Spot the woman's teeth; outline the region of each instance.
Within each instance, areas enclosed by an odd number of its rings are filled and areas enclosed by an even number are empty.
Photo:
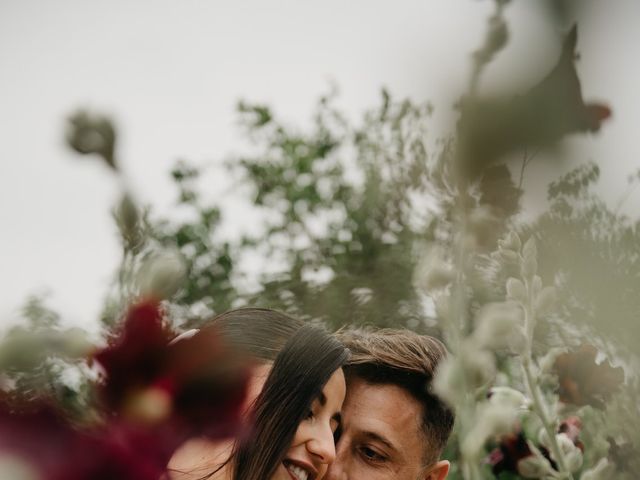
[[[294,477],[298,480],[308,480],[309,474],[307,471],[300,467],[292,464],[288,463],[285,465],[288,471],[293,474]]]

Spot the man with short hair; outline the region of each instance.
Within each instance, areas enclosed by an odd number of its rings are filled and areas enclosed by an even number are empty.
[[[339,337],[351,352],[351,358],[345,370],[347,381],[347,393],[342,412],[342,424],[336,438],[336,458],[327,472],[325,480],[444,480],[449,472],[449,461],[438,459],[450,434],[454,419],[453,413],[431,391],[431,382],[438,364],[446,355],[446,348],[437,339],[406,330],[385,329],[376,331],[350,330],[339,332]]]

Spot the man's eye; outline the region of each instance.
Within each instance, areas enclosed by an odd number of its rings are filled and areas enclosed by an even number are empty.
[[[372,462],[383,462],[387,458],[368,447],[364,446],[359,449],[362,456],[365,460]]]

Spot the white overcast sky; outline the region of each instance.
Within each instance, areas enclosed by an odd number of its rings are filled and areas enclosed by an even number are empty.
[[[27,294],[51,290],[51,304],[73,323],[89,326],[94,323],[120,252],[109,211],[118,196],[117,182],[102,165],[76,157],[62,144],[64,119],[75,107],[91,107],[114,115],[121,133],[118,153],[140,199],[164,212],[175,198],[167,173],[178,157],[200,163],[218,161],[243,144],[235,124],[234,108],[239,97],[268,103],[292,123],[306,120],[315,99],[335,80],[341,92],[338,104],[353,116],[378,102],[380,87],[385,86],[396,96],[432,101],[443,120],[467,78],[469,53],[480,44],[494,2],[473,0],[286,0],[109,0],[0,0],[0,325],[12,318]],[[637,46],[640,42],[640,1],[602,2],[590,0],[579,17],[579,65],[585,97],[609,102],[615,116],[599,136],[577,141],[578,160],[592,159],[604,166],[602,192],[613,202],[623,192],[627,174],[640,167],[637,127],[640,123],[640,67],[637,61]],[[546,21],[539,3],[521,0],[512,2],[506,11],[513,36],[507,50],[491,67],[485,83],[490,87],[493,79],[524,76],[544,57],[542,52],[557,44],[558,32]],[[640,194],[629,198],[624,210],[634,215]],[[542,175],[533,169],[530,179]]]

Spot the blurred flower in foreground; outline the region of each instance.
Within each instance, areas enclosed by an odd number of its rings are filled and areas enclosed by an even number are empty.
[[[531,441],[527,440],[522,430],[519,428],[513,433],[503,436],[499,444],[488,456],[485,460],[491,467],[493,473],[497,476],[503,472],[510,472],[515,473],[525,478],[553,478],[558,473],[556,462],[548,447],[548,440],[543,431],[540,436],[540,445],[538,449]],[[582,466],[582,454],[584,446],[578,438],[581,428],[581,420],[577,417],[569,417],[560,424],[556,436],[569,471],[574,472]]]
[[[175,335],[166,325],[159,303],[155,301],[143,301],[131,307],[119,333],[105,348],[93,357],[105,369],[105,379],[99,391],[105,406],[123,421],[129,424],[168,429],[172,437],[202,434],[217,437],[234,433],[239,424],[240,407],[244,398],[247,374],[244,362],[223,346],[214,328],[205,328],[195,335],[171,343]],[[173,442],[180,442],[181,438],[174,438]]]
[[[165,250],[151,255],[145,260],[140,269],[137,280],[140,288],[141,295],[146,298],[167,299],[173,296],[183,285],[187,272],[182,255],[176,251],[170,250]]]
[[[123,245],[126,250],[136,253],[141,250],[145,243],[145,227],[142,215],[138,207],[130,194],[125,192],[116,208],[113,211],[113,217],[118,227],[122,239]]]
[[[11,402],[9,397],[0,397],[0,472],[18,480],[87,480],[92,479],[159,480],[173,452],[188,437],[200,435],[217,438],[237,433],[240,426],[240,410],[244,400],[247,376],[246,363],[223,346],[214,328],[204,328],[196,334],[172,341],[176,336],[166,324],[159,302],[152,300],[139,302],[130,308],[119,331],[104,348],[93,355],[93,359],[102,366],[105,375],[98,388],[103,423],[88,425],[72,425],[64,413],[42,398],[20,403]]]
[[[523,433],[520,430],[518,433],[514,433],[504,436],[498,447],[493,450],[489,455],[486,460],[491,467],[494,474],[497,475],[504,471],[518,473],[518,463],[524,459],[534,455]]]
[[[67,126],[66,139],[69,146],[77,152],[81,154],[96,154],[100,156],[109,167],[115,171],[119,170],[115,158],[115,140],[116,136],[114,126],[108,117],[80,110],[69,117]]]
[[[571,416],[560,423],[556,435],[557,442],[562,452],[563,458],[568,470],[574,472],[582,466],[583,458],[584,445],[579,438],[580,433],[582,429],[582,423],[579,417],[575,416]],[[545,457],[549,460],[553,468],[557,469],[557,461],[550,447],[550,443],[545,431],[541,430],[539,435],[540,449]]]
[[[489,99],[468,98],[462,101],[462,113],[459,125],[459,132],[463,145],[463,154],[460,158],[462,171],[467,178],[474,179],[487,167],[509,153],[528,147],[536,148],[548,146],[562,139],[565,135],[581,132],[595,132],[599,130],[603,121],[611,116],[611,110],[607,105],[595,103],[585,103],[575,65],[577,37],[577,27],[573,26],[564,41],[560,57],[552,70],[536,85],[524,94],[509,100],[503,98]]]
[[[88,430],[76,430],[63,418],[63,414],[45,402],[40,402],[18,410],[3,403],[0,407],[0,472],[9,470],[11,474],[20,476],[2,477],[18,480],[91,480],[109,479],[132,480],[157,480],[164,471],[166,455],[156,437],[147,431],[123,427],[113,424],[103,428]]]
[[[511,177],[511,174],[507,166],[501,164],[486,169],[480,181],[479,188],[480,195],[479,203],[482,205],[488,205],[497,211],[500,218],[507,218],[516,214],[520,209],[520,200],[524,191],[515,185]]]
[[[605,400],[620,387],[624,380],[624,371],[622,367],[612,367],[609,362],[596,363],[597,349],[591,345],[583,345],[577,350],[562,354],[557,357],[554,364],[554,369],[558,376],[560,400],[566,403],[571,403],[579,406],[588,405],[603,409]]]

